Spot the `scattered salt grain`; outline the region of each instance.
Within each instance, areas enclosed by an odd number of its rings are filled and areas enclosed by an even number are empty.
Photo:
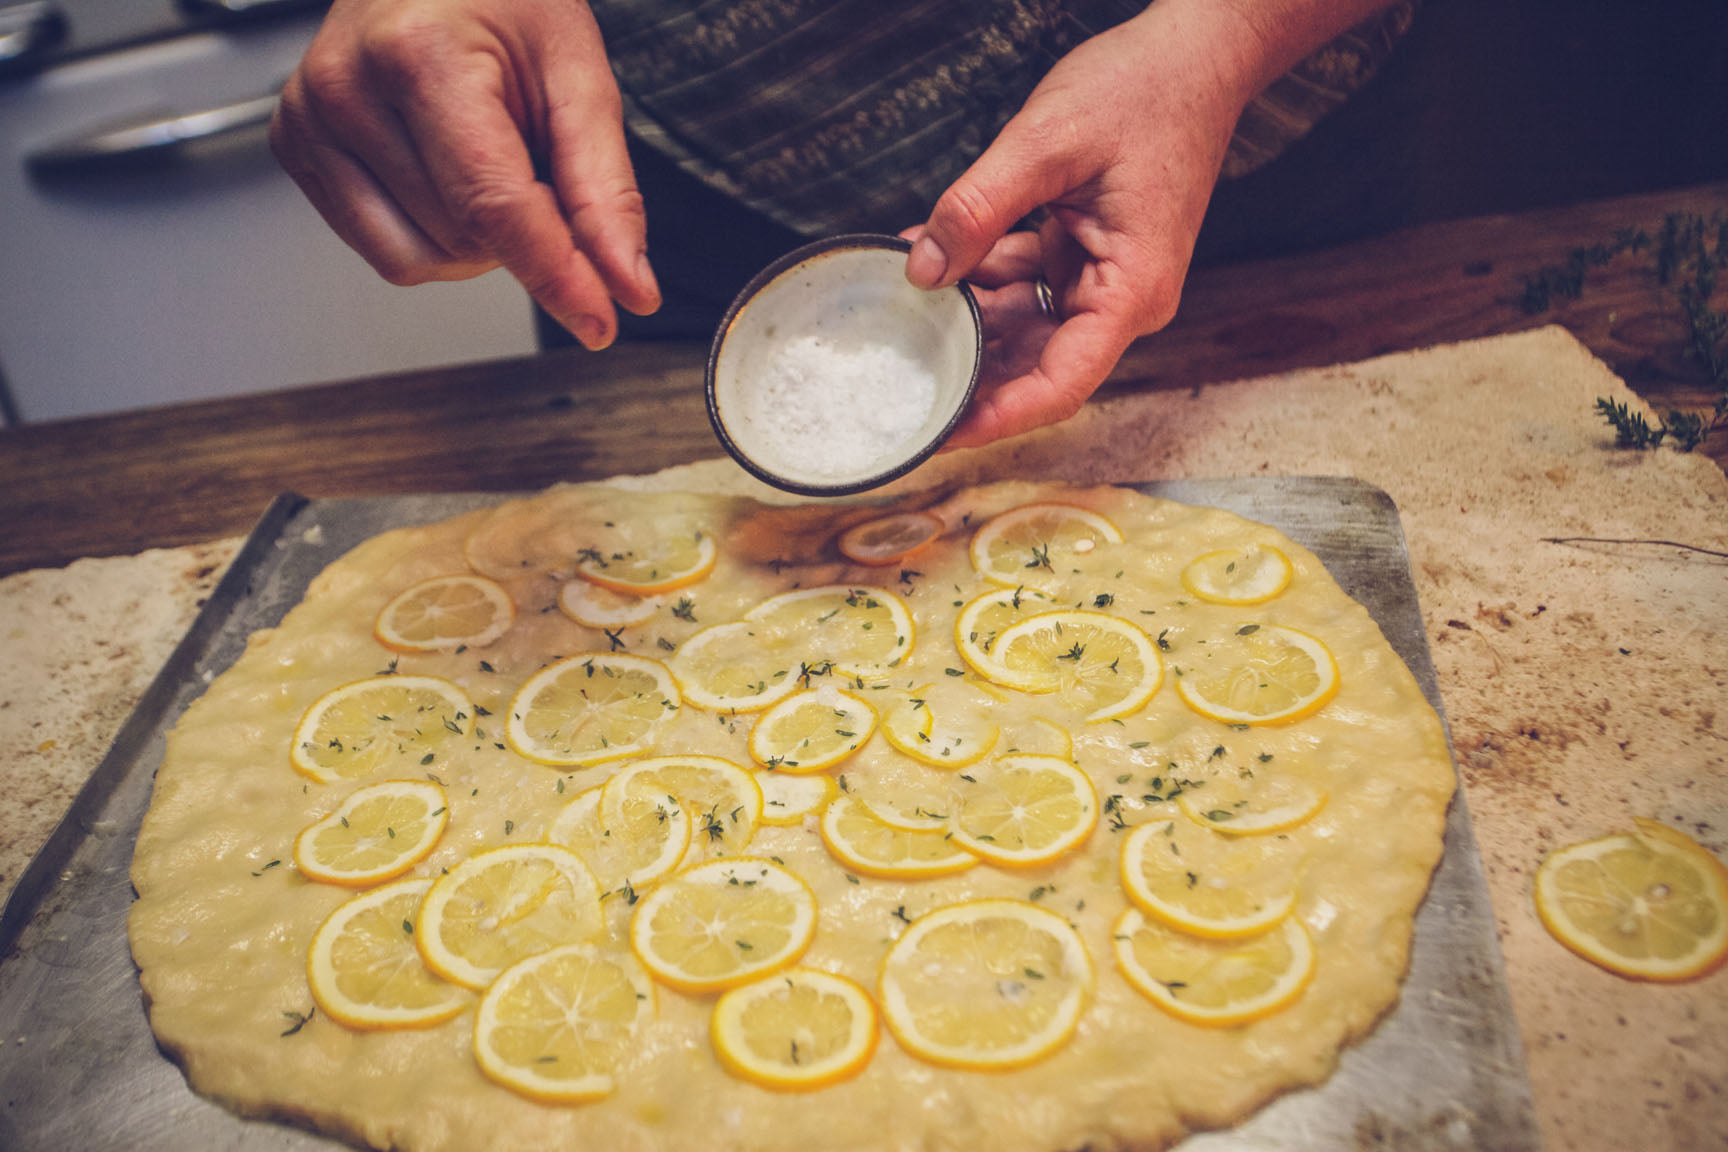
[[[779,470],[792,474],[828,478],[864,476],[896,462],[909,450],[929,419],[936,403],[936,380],[927,368],[893,346],[872,342],[837,341],[820,336],[803,336],[787,341],[749,393],[747,418],[754,424],[761,444],[773,446]]]

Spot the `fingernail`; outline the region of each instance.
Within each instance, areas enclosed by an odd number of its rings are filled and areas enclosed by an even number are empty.
[[[577,339],[587,348],[592,351],[597,351],[606,347],[610,342],[607,325],[600,318],[589,315],[582,315],[577,317],[572,330]]]
[[[915,242],[907,261],[906,274],[909,281],[922,287],[933,288],[940,284],[946,275],[948,264],[948,255],[927,232]]]
[[[656,309],[661,301],[660,291],[647,254],[645,250],[638,254],[635,270],[635,275],[639,285],[648,295],[652,296]]]

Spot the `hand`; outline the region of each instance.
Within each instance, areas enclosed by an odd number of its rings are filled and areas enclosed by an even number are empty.
[[[657,309],[661,297],[646,255],[644,210],[624,144],[620,100],[593,17],[578,0],[336,0],[298,70],[285,85],[270,140],[281,163],[332,228],[388,281],[402,285],[471,278],[502,264],[546,310],[590,348],[605,347],[617,334],[614,302],[640,315]]]
[[[905,273],[913,283],[930,289],[968,277],[978,293],[988,341],[980,397],[949,444],[955,448],[983,444],[1072,416],[1102,382],[1134,339],[1165,326],[1175,314],[1194,243],[1237,118],[1249,98],[1290,62],[1349,23],[1364,5],[1310,0],[1264,5],[1257,23],[1229,4],[1161,0],[1139,16],[1078,46],[1053,68],[982,156],[942,195],[926,224],[905,234],[915,242]],[[1053,288],[1060,324],[1040,311],[1034,284],[1042,274]],[[1008,231],[1040,206],[1047,214],[1037,233]]]

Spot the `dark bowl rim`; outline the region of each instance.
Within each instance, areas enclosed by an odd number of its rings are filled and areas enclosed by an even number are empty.
[[[783,254],[754,275],[731,301],[711,341],[705,364],[705,399],[711,426],[727,453],[749,473],[773,487],[800,495],[819,497],[849,496],[876,489],[910,472],[930,458],[953,433],[967,413],[979,385],[983,358],[984,336],[981,313],[971,286],[962,280],[954,284],[965,303],[975,332],[974,356],[969,378],[956,408],[939,432],[921,449],[896,465],[867,477],[836,484],[807,484],[774,473],[754,461],[730,436],[721,417],[715,394],[715,377],[721,349],[730,330],[752,298],[772,282],[810,259],[843,250],[891,250],[910,254],[912,242],[898,236],[863,232],[838,234],[820,239]]]

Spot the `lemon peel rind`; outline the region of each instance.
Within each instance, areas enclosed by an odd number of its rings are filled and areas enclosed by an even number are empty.
[[[901,827],[881,820],[871,808],[856,799],[842,795],[832,800],[823,813],[819,830],[824,845],[832,856],[851,871],[877,879],[892,880],[932,879],[954,875],[974,867],[981,861],[978,856],[956,845],[953,855],[932,860],[901,864],[879,861],[861,855],[839,831],[839,822],[847,816],[846,806],[853,803],[868,817],[894,833],[940,839],[952,845],[953,841],[939,827],[926,830]]]
[[[926,548],[943,534],[946,524],[931,512],[897,512],[859,523],[841,532],[836,541],[836,549],[850,562],[870,567],[885,567],[908,558]],[[894,551],[878,551],[863,539],[872,530],[880,531],[886,526],[916,525],[921,530],[910,544],[896,544]]]
[[[433,853],[447,826],[449,818],[447,798],[443,788],[431,781],[387,780],[357,788],[335,810],[304,828],[295,838],[291,856],[302,875],[318,882],[350,888],[367,888],[401,876]],[[428,831],[410,847],[405,841],[401,852],[391,863],[364,871],[329,869],[318,861],[314,841],[318,834],[345,820],[360,804],[386,793],[400,793],[405,790],[412,791],[427,802]]]
[[[744,810],[743,819],[737,815],[737,804],[722,811],[704,808],[697,798],[670,792],[671,797],[690,814],[691,836],[685,859],[690,860],[698,847],[727,839],[725,832],[742,826],[743,831],[733,849],[739,851],[748,846],[763,818],[765,799],[754,772],[725,757],[702,753],[660,755],[637,759],[621,767],[601,785],[603,818],[617,821],[623,818],[624,793],[634,780],[641,776],[680,766],[718,775],[730,784]],[[722,824],[722,834],[715,835],[715,822]]]
[[[747,742],[747,750],[754,763],[767,770],[792,775],[813,775],[837,766],[858,752],[878,729],[879,721],[876,711],[866,700],[852,692],[833,689],[834,704],[829,701],[830,688],[806,689],[788,695],[761,713],[752,726]],[[834,731],[841,738],[841,747],[808,760],[791,758],[776,752],[771,745],[774,727],[806,705],[841,707],[843,711],[837,718],[843,722],[853,722],[853,728]]]
[[[718,998],[710,1018],[710,1039],[718,1061],[734,1076],[772,1091],[797,1093],[822,1089],[855,1077],[869,1064],[878,1046],[880,1034],[879,1015],[868,992],[852,979],[816,969],[793,966],[758,980],[729,989]],[[769,1067],[740,1051],[745,1045],[732,1039],[731,1030],[741,1030],[744,1011],[771,988],[778,988],[784,982],[810,984],[826,994],[843,997],[855,1014],[847,1042],[836,1056],[815,1064]]]
[[[878,979],[878,1000],[884,1022],[901,1047],[912,1056],[938,1066],[972,1071],[1010,1071],[1039,1063],[1067,1044],[1076,1032],[1095,991],[1096,979],[1092,959],[1079,933],[1062,916],[1026,901],[1004,898],[983,898],[940,907],[917,918],[890,947],[882,962]],[[910,952],[928,932],[960,919],[980,917],[993,913],[1039,921],[1048,933],[1060,943],[1065,960],[1074,972],[1077,987],[1044,1035],[1005,1051],[982,1053],[975,1048],[959,1049],[935,1043],[920,1035],[907,1018],[913,1015],[891,973],[896,959],[902,952]]]
[[[428,943],[440,937],[434,929],[444,907],[463,882],[482,870],[515,856],[536,856],[545,859],[549,853],[560,874],[569,880],[576,899],[593,910],[592,925],[587,938],[571,940],[566,943],[585,943],[604,929],[598,884],[591,871],[576,853],[561,846],[538,842],[485,848],[459,862],[434,880],[414,921],[414,942],[428,968],[440,978],[476,991],[488,986],[509,964],[493,969],[475,964],[439,943]]]
[[[667,578],[644,581],[625,580],[607,575],[605,563],[589,558],[578,563],[575,570],[578,577],[606,590],[629,595],[656,596],[691,587],[707,578],[716,567],[719,555],[718,543],[710,534],[698,532],[696,536],[697,558],[695,563]]]
[[[1230,596],[1219,593],[1211,587],[1202,584],[1198,574],[1199,566],[1212,558],[1248,549],[1220,549],[1199,556],[1182,570],[1180,581],[1184,589],[1198,598],[1209,603],[1227,606],[1252,606],[1267,603],[1281,595],[1289,588],[1294,576],[1294,568],[1288,557],[1281,549],[1268,545],[1254,545],[1250,547],[1275,556],[1281,569],[1273,588],[1246,596]]]
[[[1023,522],[1045,514],[1064,516],[1079,520],[1106,543],[1119,545],[1125,538],[1119,527],[1104,515],[1079,505],[1053,501],[1041,501],[1006,510],[986,520],[975,532],[968,546],[968,555],[976,574],[998,585],[1035,584],[1043,581],[1026,579],[1027,564],[1012,571],[1012,578],[998,572],[989,555],[989,545],[1005,531]]]
[[[303,713],[293,732],[289,749],[291,766],[301,775],[319,783],[330,783],[364,778],[329,771],[312,758],[308,748],[317,746],[317,741],[313,739],[325,714],[338,702],[373,688],[410,691],[425,690],[441,696],[454,708],[453,717],[444,718],[459,727],[455,734],[465,736],[471,731],[475,709],[469,695],[456,684],[442,677],[388,673],[349,682],[322,694]]]
[[[817,924],[817,900],[807,883],[793,871],[767,858],[742,856],[711,860],[679,872],[639,902],[631,919],[628,935],[631,952],[654,979],[680,993],[697,996],[713,994],[769,976],[797,964],[813,940]],[[724,975],[696,978],[679,971],[664,962],[643,942],[652,929],[652,918],[659,908],[674,898],[681,884],[693,884],[710,872],[726,874],[721,887],[750,887],[773,875],[778,891],[792,893],[800,914],[786,946],[769,958],[756,957]],[[741,869],[757,869],[756,874],[747,884],[734,882]]]
[[[1169,986],[1159,981],[1141,966],[1134,951],[1133,938],[1146,918],[1140,909],[1130,906],[1118,919],[1112,933],[1113,951],[1118,970],[1132,987],[1165,1012],[1186,1022],[1209,1028],[1239,1027],[1271,1016],[1294,1004],[1312,983],[1317,967],[1317,954],[1311,935],[1298,918],[1288,917],[1269,931],[1284,931],[1295,959],[1292,965],[1293,976],[1288,975],[1275,986],[1275,991],[1252,1002],[1249,1006],[1232,1010],[1203,1009],[1181,1000]],[[1233,942],[1226,940],[1215,943],[1228,944]]]
[[[1326,792],[1315,789],[1309,801],[1301,805],[1290,805],[1259,816],[1249,815],[1246,819],[1235,813],[1230,820],[1216,820],[1208,818],[1204,810],[1205,801],[1198,798],[1200,794],[1191,789],[1184,789],[1177,798],[1177,806],[1192,823],[1231,837],[1243,837],[1265,835],[1288,831],[1305,823],[1319,813],[1329,798]]]
[[[494,1053],[484,1040],[499,1024],[496,1019],[498,1005],[511,990],[513,982],[526,978],[537,969],[561,962],[566,957],[582,956],[613,964],[624,974],[636,993],[638,1009],[630,1030],[639,1030],[644,1020],[653,1014],[655,1002],[653,984],[628,964],[612,960],[587,943],[560,946],[525,958],[505,969],[480,997],[477,1007],[472,1045],[477,1066],[488,1079],[527,1098],[549,1104],[576,1104],[601,1099],[615,1091],[616,1073],[594,1073],[575,1081],[557,1081],[504,1061]]]
[[[1266,625],[1263,631],[1294,637],[1293,644],[1309,655],[1327,681],[1322,690],[1290,709],[1264,716],[1220,705],[1207,699],[1191,686],[1191,680],[1178,672],[1176,679],[1178,695],[1191,710],[1204,717],[1226,724],[1275,727],[1291,724],[1313,715],[1332,702],[1340,690],[1342,677],[1336,658],[1324,644],[1316,638],[1292,628]]]
[[[506,589],[496,581],[473,573],[428,578],[402,591],[380,610],[374,621],[373,636],[380,644],[394,652],[405,654],[446,652],[460,647],[479,648],[488,646],[503,636],[515,624],[516,608]],[[403,605],[430,588],[445,585],[455,585],[476,588],[493,607],[495,614],[493,623],[478,633],[442,638],[432,642],[416,642],[408,639],[389,623],[393,614]]]
[[[1195,915],[1168,905],[1153,893],[1146,884],[1140,865],[1144,842],[1159,834],[1161,821],[1137,826],[1123,842],[1119,857],[1120,882],[1131,903],[1145,914],[1173,929],[1212,940],[1241,939],[1260,934],[1275,927],[1293,912],[1298,893],[1294,882],[1284,894],[1269,901],[1261,912],[1254,916],[1223,919]]]
[[[966,792],[961,793],[949,826],[955,842],[988,863],[1007,868],[1037,868],[1054,862],[1083,845],[1096,829],[1100,808],[1096,788],[1090,778],[1075,765],[1058,757],[1039,754],[1016,754],[999,758],[994,765],[995,771],[1045,771],[1059,774],[1069,785],[1073,796],[1083,807],[1082,819],[1053,841],[1036,850],[1010,850],[969,832],[965,829]]]
[[[431,879],[410,877],[395,880],[358,893],[333,910],[315,931],[307,952],[307,976],[309,989],[319,1009],[342,1026],[359,1031],[419,1030],[436,1027],[454,1018],[467,1008],[474,998],[469,990],[444,981],[451,992],[445,1003],[412,1010],[369,1008],[356,1012],[351,999],[334,987],[334,962],[323,962],[345,925],[356,916],[408,893],[418,900],[431,885]]]
[[[1084,717],[1085,723],[1098,723],[1131,715],[1145,706],[1161,687],[1164,676],[1163,661],[1150,637],[1137,625],[1120,617],[1090,609],[1060,609],[1022,617],[996,636],[994,652],[1009,650],[1021,637],[1056,624],[1066,623],[1121,637],[1135,649],[1146,671],[1137,684],[1119,700],[1098,707]],[[1061,691],[1061,677],[1054,674],[1048,677],[1021,676],[1003,660],[997,666],[1009,679],[998,681],[1021,691],[1042,694]]]
[[[539,670],[522,685],[511,699],[506,727],[506,739],[512,751],[534,762],[555,767],[586,767],[639,755],[651,750],[660,722],[682,705],[682,694],[669,668],[658,660],[625,653],[587,652],[562,658]],[[652,678],[661,697],[661,712],[637,739],[613,745],[602,737],[602,746],[588,751],[552,753],[526,729],[526,715],[532,710],[534,698],[575,667],[624,669],[645,674]]]
[[[1650,819],[1635,818],[1636,831],[1615,833],[1568,845],[1550,852],[1539,865],[1533,883],[1534,902],[1540,923],[1557,942],[1584,960],[1622,978],[1652,983],[1684,983],[1706,978],[1728,965],[1728,865],[1684,834]],[[1570,924],[1557,909],[1562,897],[1555,889],[1555,876],[1564,862],[1601,854],[1611,847],[1620,845],[1673,854],[1695,862],[1708,888],[1714,892],[1719,922],[1711,944],[1697,949],[1697,955],[1683,964],[1662,966],[1630,964],[1595,943],[1588,934]]]

